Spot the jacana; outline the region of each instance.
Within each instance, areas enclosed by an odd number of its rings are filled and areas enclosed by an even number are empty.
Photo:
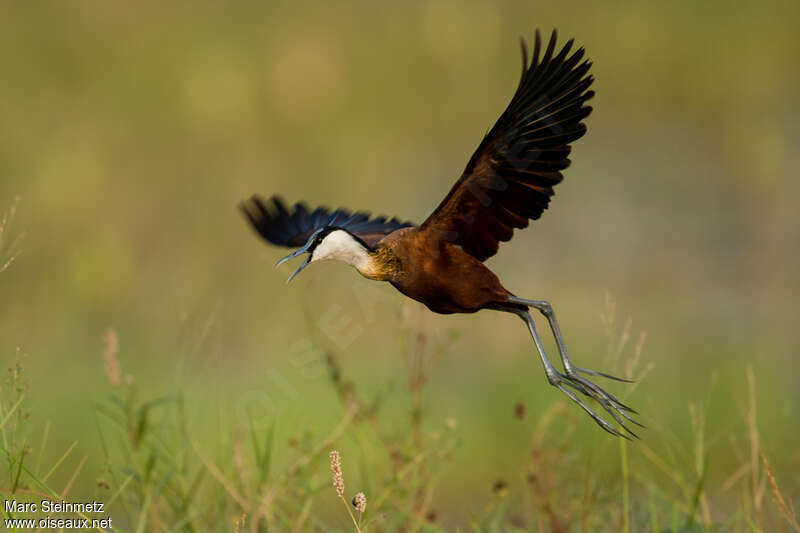
[[[574,40],[570,40],[556,53],[556,30],[552,34],[542,55],[540,34],[537,30],[530,62],[524,40],[522,44],[522,76],[511,102],[479,144],[461,176],[431,215],[420,225],[381,216],[372,218],[368,213],[318,207],[312,211],[302,202],[288,208],[278,195],[266,200],[254,195],[240,207],[259,235],[271,244],[297,248],[275,266],[302,254],[308,254],[286,283],[311,263],[333,259],[353,265],[365,278],[389,282],[403,294],[426,305],[431,311],[443,314],[476,312],[485,309],[515,314],[526,323],[544,367],[546,379],[586,411],[604,430],[618,436],[629,438],[585,404],[579,395],[596,400],[623,430],[636,437],[624,421],[642,426],[630,416],[637,413],[584,375],[627,381],[607,374],[575,366],[570,359],[552,306],[545,300],[520,298],[509,291],[483,262],[497,252],[499,243],[511,240],[514,229],[522,229],[541,216],[570,162],[571,144],[587,132],[583,121],[592,110],[585,104],[593,95],[589,61],[584,59],[583,47],[570,54]],[[563,369],[558,371],[548,359],[529,309],[536,309],[546,318],[555,340]]]

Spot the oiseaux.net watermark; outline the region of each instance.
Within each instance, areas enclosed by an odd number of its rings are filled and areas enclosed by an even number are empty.
[[[112,528],[112,518],[105,515],[105,503],[97,501],[72,501],[43,499],[36,501],[19,501],[14,499],[4,501],[5,518],[3,522],[6,529],[92,529],[103,530]],[[71,516],[59,516],[67,513]],[[35,516],[43,514],[47,516]]]

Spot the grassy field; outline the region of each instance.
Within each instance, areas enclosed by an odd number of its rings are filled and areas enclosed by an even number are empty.
[[[523,401],[492,406],[501,422],[488,438],[463,427],[456,417],[434,417],[436,392],[430,390],[438,360],[452,348],[456,337],[433,339],[408,311],[401,320],[404,339],[393,354],[405,362],[407,372],[387,389],[367,394],[342,368],[340,354],[330,350],[299,363],[302,372],[336,399],[329,422],[313,425],[292,421],[291,408],[276,408],[273,395],[282,394],[295,403],[299,392],[277,372],[269,371],[266,389],[243,392],[234,405],[191,416],[203,398],[186,394],[180,386],[157,397],[144,397],[133,376],[124,373],[115,330],[106,332],[104,356],[107,398],[88,407],[85,414],[94,426],[84,438],[100,449],[81,457],[78,439],[64,451],[51,445],[52,423],[33,424],[28,407],[27,358],[19,355],[2,386],[2,451],[7,457],[6,498],[21,501],[62,500],[101,501],[108,507],[98,517],[114,516],[110,527],[96,527],[100,531],[644,531],[800,531],[789,491],[797,491],[797,477],[785,469],[775,474],[766,455],[785,461],[784,454],[771,452],[759,429],[758,392],[754,369],[748,366],[743,380],[741,421],[723,431],[710,432],[709,414],[716,388],[712,380],[706,403],[686,403],[686,437],[654,422],[642,441],[630,442],[601,435],[571,404],[557,399],[533,415]],[[645,384],[654,364],[646,362],[643,338],[631,348],[627,329],[609,340],[609,353],[630,354],[625,374]],[[339,448],[344,459],[341,499],[337,494],[329,455]],[[476,465],[476,445],[512,455],[494,469],[490,458]],[[351,507],[356,492],[366,493],[367,508],[363,514]],[[4,518],[45,518],[53,514],[8,512]],[[87,517],[87,512],[55,516]]]
[[[800,264],[798,120],[798,3],[656,2],[593,4],[415,2],[404,6],[268,3],[80,3],[10,2],[0,7],[0,177],[0,351],[8,369],[0,387],[0,434],[5,470],[0,487],[6,501],[103,501],[114,532],[226,531],[696,531],[747,532],[800,531],[800,408],[797,312]],[[518,36],[530,37],[535,27],[576,38],[594,62],[594,110],[548,212],[488,261],[509,289],[524,297],[549,299],[557,311],[572,357],[580,365],[635,378],[636,384],[608,383],[608,388],[642,413],[642,440],[627,443],[608,436],[546,381],[528,334],[515,317],[486,312],[470,316],[439,316],[340,265],[314,266],[286,287],[287,267],[271,268],[283,251],[263,247],[237,213],[236,204],[254,192],[423,220],[451,186],[482,136],[509,100],[519,74]],[[333,484],[330,454],[340,453],[344,505]],[[4,507],[4,519],[46,517]],[[363,516],[350,502],[359,491],[367,497]]]

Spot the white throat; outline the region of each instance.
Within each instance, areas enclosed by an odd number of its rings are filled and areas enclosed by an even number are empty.
[[[368,267],[370,258],[369,252],[366,247],[345,231],[341,230],[334,230],[326,236],[314,250],[312,256],[311,261],[337,260],[344,262],[353,266],[363,273]]]

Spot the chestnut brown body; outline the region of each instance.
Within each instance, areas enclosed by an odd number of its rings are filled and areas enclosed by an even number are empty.
[[[418,228],[403,228],[393,232],[378,243],[377,249],[388,249],[400,265],[400,271],[394,271],[388,281],[403,294],[426,305],[430,310],[441,314],[472,313],[507,301],[511,293],[504,288],[496,275],[481,262],[456,245],[433,237],[428,233]]]

